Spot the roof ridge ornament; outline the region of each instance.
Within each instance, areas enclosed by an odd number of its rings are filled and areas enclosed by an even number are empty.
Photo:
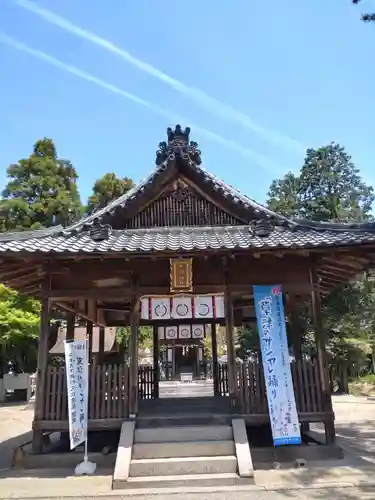
[[[191,127],[185,127],[184,131],[181,126],[182,125],[177,124],[173,130],[170,126],[167,129],[167,134],[168,142],[163,141],[159,143],[159,146],[156,155],[156,165],[159,166],[163,164],[167,159],[172,160],[178,157],[194,162],[197,166],[201,164],[201,152],[199,149],[197,142],[189,140]]]
[[[89,232],[90,238],[94,241],[102,241],[107,240],[111,237],[112,233],[112,226],[108,224],[104,224],[104,225],[100,223],[99,219],[95,219],[92,225],[89,230]]]
[[[249,229],[250,231],[253,236],[265,237],[269,236],[274,229],[274,225],[271,220],[263,219],[257,219],[259,220],[254,220],[250,222]]]

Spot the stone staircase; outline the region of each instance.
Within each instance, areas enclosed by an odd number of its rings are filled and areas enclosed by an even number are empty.
[[[159,399],[174,398],[189,398],[196,397],[200,398],[205,397],[213,397],[213,380],[198,380],[190,383],[185,383],[178,381],[163,381],[159,383]]]
[[[183,425],[187,426],[192,425],[209,425],[213,424],[220,425],[231,423],[231,410],[228,398],[214,397],[193,397],[178,397],[155,400],[144,400],[139,402],[139,409],[137,417],[137,428],[171,427],[175,425],[179,426]]]
[[[125,429],[129,428],[130,422],[124,423],[120,442],[112,488],[142,489],[153,490],[159,488],[173,488],[197,486],[228,486],[242,483],[253,484],[253,470],[244,422],[241,418],[233,420],[230,414],[219,416],[214,413],[208,414],[211,405],[223,405],[211,399],[210,404],[202,399],[200,407],[197,403],[195,407],[183,402],[175,408],[174,412],[167,411],[164,405],[154,405],[154,415],[149,415],[145,405],[140,413],[135,426],[133,421],[133,435],[129,438],[125,438]],[[128,445],[127,453],[122,445]]]

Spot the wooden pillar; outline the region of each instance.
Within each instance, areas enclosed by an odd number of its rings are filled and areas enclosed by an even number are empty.
[[[93,338],[93,324],[91,321],[87,321],[86,326],[86,333],[88,341],[88,345],[87,343],[88,349],[88,354],[87,352],[88,358],[88,362],[91,363],[92,358]]]
[[[228,371],[228,379],[229,395],[232,405],[235,406],[237,397],[237,388],[236,365],[236,361],[234,341],[234,319],[232,297],[228,287],[226,285],[224,297],[225,307],[225,316],[226,336],[227,349]]]
[[[211,325],[211,329],[212,351],[212,358],[213,382],[214,394],[217,395],[219,394],[219,376],[218,369],[217,344],[216,323],[213,322]]]
[[[173,344],[171,348],[172,360],[172,380],[174,380],[176,375],[176,367],[175,350],[176,348]]]
[[[41,299],[40,328],[40,333],[38,351],[36,385],[35,403],[34,424],[37,428],[33,430],[33,434],[32,447],[33,453],[41,453],[43,446],[42,431],[38,429],[38,422],[44,419],[44,413],[45,401],[47,396],[46,391],[46,380],[48,361],[48,357],[49,323],[49,300],[45,297]]]
[[[103,364],[104,360],[105,348],[105,327],[100,326],[99,329],[98,349],[98,363],[99,365]]]
[[[160,356],[159,347],[158,328],[157,326],[153,326],[153,351],[154,373],[154,399],[158,399],[159,397],[159,390],[160,370],[159,366]]]
[[[76,318],[75,313],[68,313],[67,316],[67,321],[66,336],[66,340],[74,340],[75,328],[75,320]]]
[[[138,336],[140,313],[140,301],[138,296],[134,296],[131,303],[130,324],[131,335],[130,340],[130,348],[129,352],[130,362],[130,382],[129,386],[130,396],[130,404],[129,411],[130,415],[135,416],[138,410]]]
[[[299,316],[298,311],[298,303],[296,300],[295,296],[288,294],[286,303],[289,316],[290,325],[289,326],[290,340],[292,344],[293,348],[293,352],[296,360],[300,361],[302,357],[302,332],[300,326]]]
[[[330,390],[328,366],[325,345],[326,344],[324,328],[322,317],[319,283],[316,267],[315,259],[312,259],[309,272],[310,278],[310,283],[312,291],[312,313],[315,332],[315,336],[319,369],[319,373],[322,393],[323,411],[328,412],[333,412],[332,402]],[[335,433],[334,418],[325,421],[325,426],[326,444],[334,444],[335,440]]]

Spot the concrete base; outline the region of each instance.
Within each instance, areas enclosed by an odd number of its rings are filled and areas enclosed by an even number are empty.
[[[307,464],[312,461],[340,460],[344,458],[343,450],[337,446],[320,445],[310,444],[309,445],[293,446],[286,446],[275,448],[259,448],[251,447],[251,454],[255,470],[256,469],[268,468],[272,464],[278,462],[281,464],[295,464],[296,460],[304,460]]]
[[[130,466],[132,454],[132,450],[134,438],[135,422],[133,421],[127,421],[122,424],[120,437],[114,473],[113,480],[113,488],[115,484],[128,481],[129,476]]]
[[[159,489],[189,488],[212,487],[210,488],[254,485],[254,480],[251,478],[240,478],[238,474],[234,473],[227,473],[223,474],[195,474],[167,476],[132,477],[131,476],[127,482],[113,482],[113,489],[129,489],[133,490],[138,489],[144,489],[150,492]]]
[[[235,446],[238,465],[238,472],[240,477],[254,477],[254,471],[250,448],[248,441],[246,428],[245,423],[243,419],[233,419],[232,422],[233,434]]]
[[[83,451],[73,451],[72,452],[60,453],[52,453],[34,454],[26,452],[23,457],[23,461],[22,468],[27,469],[69,469],[73,471],[78,464],[83,460]],[[115,453],[107,455],[100,453],[89,453],[89,460],[97,464],[97,467],[101,469],[112,469],[115,467],[116,455]]]

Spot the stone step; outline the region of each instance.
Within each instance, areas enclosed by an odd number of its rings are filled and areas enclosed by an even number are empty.
[[[172,399],[167,398],[163,399],[147,400],[141,400],[139,403],[139,409],[153,407],[151,408],[164,407],[170,407],[175,408],[178,404],[178,407],[203,406],[213,407],[222,406],[229,407],[230,403],[228,398],[214,396],[190,397],[185,397],[179,396]]]
[[[233,431],[231,425],[226,425],[194,426],[190,425],[188,426],[181,426],[141,428],[136,428],[134,436],[134,443],[153,443],[205,441],[217,440],[218,441],[233,440]]]
[[[196,427],[203,426],[226,426],[230,424],[232,419],[232,415],[228,413],[223,414],[219,414],[212,412],[204,412],[206,413],[197,412],[189,413],[187,412],[171,414],[164,412],[155,412],[153,416],[141,414],[137,415],[137,428],[154,428],[190,426]],[[167,438],[165,441],[169,441]]]
[[[183,457],[195,457],[204,456],[208,457],[215,456],[226,456],[235,455],[235,446],[233,440],[225,440],[221,441],[209,440],[210,441],[180,442],[146,443],[133,444],[132,459],[141,459]]]
[[[151,459],[139,459],[131,460],[129,477],[164,476],[194,474],[214,474],[237,473],[237,458],[234,456],[228,456],[210,457],[201,456],[197,457],[179,457]]]
[[[240,485],[254,485],[254,478],[241,478],[235,473],[225,473],[223,474],[197,474],[161,476],[137,477],[131,477],[126,480],[114,480],[112,485],[113,489],[143,489],[150,491],[167,488],[200,487],[226,487]]]

